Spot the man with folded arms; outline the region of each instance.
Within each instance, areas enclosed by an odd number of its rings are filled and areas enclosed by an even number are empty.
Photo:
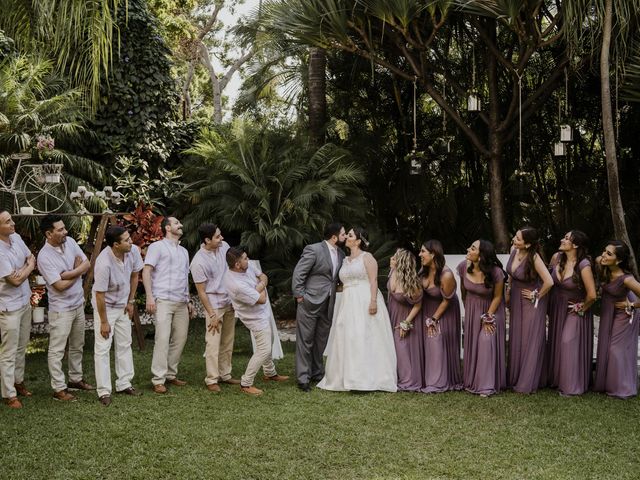
[[[32,395],[24,385],[25,353],[30,336],[31,318],[31,309],[30,302],[31,292],[28,279],[36,264],[35,258],[25,244],[19,234],[15,233],[15,225],[9,212],[0,208],[0,332],[1,338],[0,361],[0,390],[5,403],[11,408],[18,409],[23,407],[16,394],[28,397]]]
[[[253,354],[241,379],[241,388],[244,393],[255,396],[261,395],[263,391],[253,386],[254,379],[261,366],[265,376],[263,380],[281,382],[288,380],[288,376],[278,375],[271,355],[272,341],[271,336],[270,311],[267,304],[267,294],[266,289],[268,280],[266,274],[249,269],[249,260],[247,254],[241,249],[233,247],[229,249],[226,254],[227,263],[229,268],[224,278],[224,286],[235,310],[236,315],[254,335],[256,346]]]
[[[94,283],[92,291],[94,312],[96,312],[94,323],[94,359],[98,399],[105,406],[111,405],[111,390],[110,351],[112,342],[115,341],[116,393],[137,396],[141,394],[131,384],[134,374],[134,368],[131,344],[131,318],[133,314],[134,299],[138,284],[138,272],[144,267],[138,247],[132,244],[129,232],[121,226],[112,226],[105,232],[105,239],[107,244],[96,260],[94,268]]]
[[[54,399],[62,401],[75,401],[76,397],[68,392],[67,389],[84,390],[94,390],[94,387],[84,381],[82,362],[85,337],[84,293],[81,276],[90,268],[90,262],[73,238],[68,237],[62,217],[55,215],[47,215],[40,221],[40,229],[46,240],[38,255],[37,262],[38,270],[45,280],[48,296],[48,312],[49,334],[48,365]],[[68,359],[69,383],[66,382],[62,364],[67,341],[69,345]]]
[[[166,238],[149,245],[142,276],[146,295],[146,310],[151,314],[155,313],[155,341],[151,366],[153,391],[163,395],[167,390],[165,384],[167,382],[175,386],[184,386],[187,382],[177,378],[178,367],[183,349],[187,338],[191,306],[189,302],[188,284],[189,266],[189,256],[187,250],[178,243],[183,234],[182,225],[176,217],[168,216],[160,223]]]
[[[221,388],[218,383],[239,384],[239,380],[232,378],[232,358],[235,328],[236,322],[234,312],[227,294],[222,284],[224,276],[228,269],[226,258],[226,253],[230,247],[224,240],[220,230],[215,224],[207,223],[200,226],[199,231],[201,242],[201,248],[193,257],[190,268],[191,274],[206,314],[205,354],[206,372],[205,384],[210,392],[220,392]]]

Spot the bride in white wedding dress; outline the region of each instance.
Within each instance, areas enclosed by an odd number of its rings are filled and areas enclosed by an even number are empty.
[[[371,391],[378,390],[392,392],[397,392],[396,355],[389,316],[383,297],[377,287],[377,277],[378,267],[375,258],[366,251],[369,244],[364,230],[355,226],[347,235],[346,245],[350,250],[350,255],[344,259],[339,275],[343,288],[341,301],[337,302],[326,350],[325,376],[317,386],[322,389],[336,391]]]

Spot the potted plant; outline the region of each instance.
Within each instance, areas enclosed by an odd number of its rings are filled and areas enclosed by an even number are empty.
[[[44,284],[44,280],[41,276],[37,276],[33,286],[31,288],[31,296],[30,301],[32,308],[32,322],[35,324],[39,324],[44,322],[45,312],[45,306],[41,306],[39,305],[45,296],[46,292]]]

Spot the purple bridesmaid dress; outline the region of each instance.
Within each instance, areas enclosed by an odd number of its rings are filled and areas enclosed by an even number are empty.
[[[538,300],[537,307],[522,296],[522,289],[534,290],[539,288],[541,283],[538,277],[533,282],[525,279],[525,263],[521,262],[514,271],[512,266],[516,250],[511,253],[506,269],[511,279],[509,339],[508,385],[516,392],[523,393],[532,393],[542,386],[542,376],[545,348],[545,334],[548,294]]]
[[[397,385],[399,391],[420,391],[422,387],[423,339],[423,330],[420,311],[413,320],[413,327],[404,338],[400,338],[400,331],[399,324],[407,318],[414,305],[422,301],[422,291],[416,299],[402,293],[392,293],[388,281],[388,308],[396,351],[398,384]]]
[[[424,333],[424,378],[422,392],[427,393],[437,393],[452,390],[460,390],[462,386],[462,378],[460,366],[460,340],[461,318],[459,300],[455,292],[448,296],[449,304],[439,320],[439,333],[433,337],[426,337],[426,326],[424,322],[434,314],[445,296],[440,287],[434,286],[424,290],[422,310],[422,314]]]
[[[611,396],[622,398],[628,398],[637,395],[637,372],[638,330],[639,320],[637,311],[630,317],[624,310],[616,309],[614,303],[621,301],[625,301],[630,292],[624,285],[624,279],[632,275],[625,274],[602,286],[602,302],[598,341],[596,372],[594,386],[594,390],[606,393]]]
[[[495,313],[496,331],[492,334],[486,334],[481,327],[481,315],[487,312],[493,298],[493,288],[486,288],[483,283],[475,283],[468,279],[466,274],[467,264],[464,260],[457,267],[462,282],[466,291],[464,325],[464,365],[463,384],[465,389],[472,393],[490,395],[503,390],[506,386],[505,337],[505,311],[503,300]],[[492,273],[495,279],[500,279],[503,274],[502,270],[496,266]]]
[[[581,316],[576,313],[569,312],[568,306],[570,302],[575,303],[584,301],[585,292],[581,285],[575,282],[572,276],[560,281],[557,274],[557,265],[553,265],[551,272],[554,283],[554,290],[549,302],[549,337],[547,346],[549,385],[558,388],[563,395],[580,395],[588,389],[590,377],[593,341],[593,315],[590,309]],[[579,271],[590,266],[588,259],[583,259],[578,266]]]

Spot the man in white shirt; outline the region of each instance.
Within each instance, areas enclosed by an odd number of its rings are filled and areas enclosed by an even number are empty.
[[[49,334],[48,365],[54,399],[62,401],[75,401],[76,397],[68,392],[66,388],[80,390],[94,390],[95,388],[84,381],[82,363],[85,333],[84,292],[81,276],[90,269],[90,262],[73,238],[68,237],[64,222],[59,215],[47,215],[40,221],[40,229],[45,237],[45,242],[38,254],[37,263],[38,270],[45,280],[48,294],[48,312]],[[67,341],[69,346],[68,352],[69,382],[66,382],[62,364]]]
[[[131,346],[131,319],[133,315],[134,299],[138,284],[138,272],[142,270],[143,264],[139,249],[132,244],[129,232],[121,226],[114,226],[107,229],[105,239],[107,244],[96,260],[94,270],[94,284],[92,290],[92,301],[96,314],[94,318],[94,359],[98,399],[105,406],[111,405],[111,390],[110,353],[111,343],[115,340],[116,393],[134,396],[141,395],[131,384],[134,374],[134,367]]]
[[[227,263],[229,268],[224,278],[224,286],[233,305],[236,315],[253,334],[255,339],[256,347],[254,352],[241,379],[241,388],[244,393],[255,396],[261,395],[263,391],[253,386],[254,380],[258,371],[262,366],[265,376],[263,380],[281,382],[288,380],[288,376],[278,375],[271,354],[271,336],[270,313],[267,303],[267,294],[266,289],[268,281],[267,276],[263,273],[250,270],[248,256],[243,250],[234,247],[229,249],[226,254]]]
[[[28,397],[32,395],[24,384],[25,357],[26,347],[30,339],[31,316],[29,277],[36,265],[35,259],[21,238],[15,231],[15,225],[9,212],[0,208],[0,332],[1,338],[0,361],[0,389],[4,402],[11,408],[18,409],[23,407],[16,394]]]
[[[187,337],[191,309],[188,290],[189,258],[187,250],[178,243],[183,234],[182,225],[177,218],[170,216],[164,219],[161,225],[165,235],[164,239],[153,243],[148,247],[142,276],[146,295],[146,310],[151,314],[155,313],[155,341],[151,369],[153,375],[152,382],[154,392],[160,394],[167,393],[166,382],[176,386],[184,386],[187,382],[177,378],[178,367]]]
[[[224,240],[220,230],[215,224],[207,223],[199,226],[199,233],[201,241],[201,248],[193,257],[190,268],[191,274],[206,315],[205,352],[206,374],[205,383],[210,392],[221,392],[219,383],[240,384],[239,380],[232,378],[232,356],[236,321],[232,305],[223,286],[223,278],[228,269],[226,258],[226,253],[230,247]]]

